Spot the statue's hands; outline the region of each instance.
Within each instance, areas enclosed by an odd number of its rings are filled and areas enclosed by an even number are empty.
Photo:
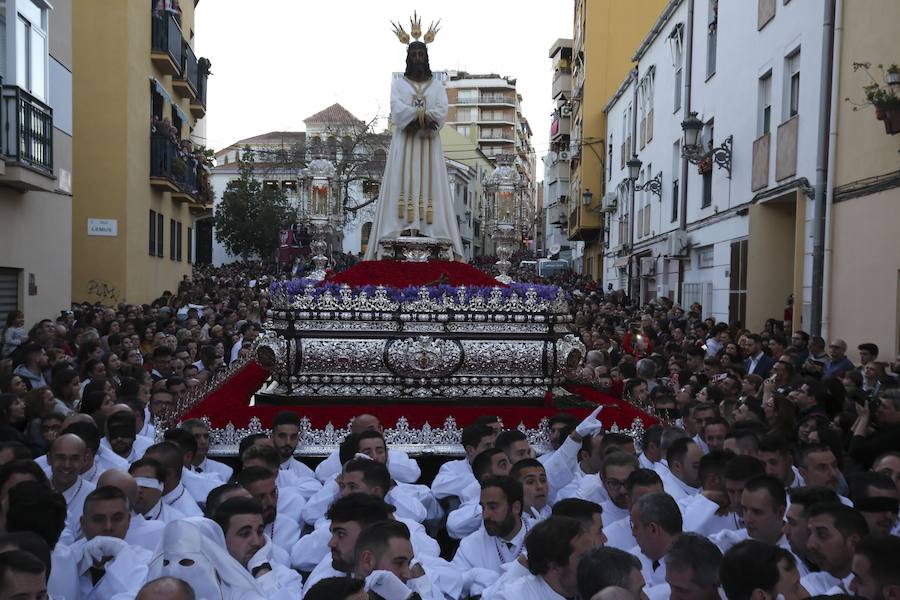
[[[412,134],[416,133],[419,129],[419,124],[417,119],[413,119],[404,129],[407,133]]]
[[[425,129],[436,131],[439,127],[437,122],[427,116],[426,115],[424,119],[425,125]]]

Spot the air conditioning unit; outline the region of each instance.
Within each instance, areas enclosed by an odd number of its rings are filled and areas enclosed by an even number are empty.
[[[688,249],[688,240],[687,233],[679,229],[671,232],[667,235],[665,256],[670,257],[682,257],[687,255]]]
[[[617,201],[618,197],[615,192],[609,192],[603,196],[601,207],[601,212],[615,212],[617,208]]]
[[[562,117],[570,117],[572,112],[572,108],[570,104],[566,104],[561,107],[560,112]]]
[[[644,277],[652,277],[656,275],[657,259],[654,257],[645,257],[641,258],[640,265],[641,275]]]
[[[565,162],[569,161],[571,157],[571,153],[568,151],[560,151],[558,155],[559,160]]]

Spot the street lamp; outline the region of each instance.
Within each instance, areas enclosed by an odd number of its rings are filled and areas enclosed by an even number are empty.
[[[593,196],[593,195],[589,188],[588,188],[582,193],[583,204],[587,206],[591,204]]]
[[[310,248],[315,269],[309,274],[309,278],[323,280],[328,263],[326,235],[339,228],[343,215],[343,203],[340,198],[339,183],[336,183],[336,168],[332,162],[323,158],[317,158],[311,161],[303,173],[303,198],[300,219],[312,237]]]
[[[697,112],[692,111],[687,118],[681,124],[683,135],[682,152],[684,156],[696,155],[703,153],[699,143],[699,139],[703,124],[701,120],[697,117]]]
[[[635,155],[625,163],[628,169],[628,174],[629,179],[633,182],[639,178],[642,161]]]
[[[686,159],[691,163],[697,165],[707,159],[714,163],[720,168],[724,168],[727,172],[727,178],[731,178],[733,139],[731,135],[725,138],[720,146],[713,148],[710,140],[708,150],[704,149],[699,136],[704,125],[693,110],[681,125],[683,132],[682,157]]]

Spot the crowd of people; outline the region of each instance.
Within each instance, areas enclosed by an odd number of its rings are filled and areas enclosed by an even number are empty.
[[[210,433],[204,421],[191,419],[158,433],[154,426],[188,390],[203,385],[212,374],[251,352],[268,308],[267,284],[280,273],[244,263],[218,268],[203,268],[149,305],[81,305],[25,329],[25,315],[13,311],[5,322],[0,368],[0,599],[212,599],[301,598],[308,600],[434,600],[630,599],[733,600],[827,597],[900,598],[900,360],[880,362],[876,344],[854,339],[860,364],[851,362],[846,341],[808,335],[788,321],[771,319],[761,332],[707,318],[701,306],[682,307],[663,297],[643,306],[580,275],[558,274],[550,280],[572,294],[572,328],[587,348],[583,363],[568,374],[572,381],[597,388],[658,418],[639,439],[603,429],[604,406],[579,419],[563,411],[549,419],[551,448],[540,455],[520,431],[506,429],[489,410],[462,430],[464,457],[443,462],[434,479],[424,480],[418,460],[387,444],[378,417],[359,413],[339,449],[317,464],[296,460],[301,415],[288,409],[275,415],[270,432],[243,438],[237,459],[222,463],[209,457]],[[539,280],[525,271],[513,271],[518,280]]]

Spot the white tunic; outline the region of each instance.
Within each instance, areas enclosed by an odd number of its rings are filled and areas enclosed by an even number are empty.
[[[565,597],[559,594],[550,587],[542,577],[530,574],[515,581],[506,588],[493,596],[494,600],[566,600]]]
[[[448,111],[448,101],[445,86],[439,81],[414,82],[404,77],[394,77],[391,89],[391,119],[395,127],[377,202],[376,215],[365,260],[381,259],[380,239],[400,237],[404,230],[413,229],[426,236],[451,240],[455,260],[463,257],[462,245],[452,201],[445,159],[438,130],[418,129],[413,135],[406,132],[407,125],[419,119],[419,111],[424,109],[424,116],[436,123],[438,129],[444,125]]]
[[[388,457],[387,464],[391,477],[398,482],[409,483],[415,483],[421,475],[421,470],[416,460],[411,458],[404,452],[388,448]],[[316,478],[323,483],[340,473],[341,467],[338,448],[316,466],[315,473]]]
[[[453,565],[462,572],[475,568],[485,568],[501,574],[503,564],[516,560],[524,548],[525,538],[529,529],[527,520],[522,519],[522,525],[516,535],[508,542],[498,537],[489,535],[483,526],[462,540],[452,561]]]

